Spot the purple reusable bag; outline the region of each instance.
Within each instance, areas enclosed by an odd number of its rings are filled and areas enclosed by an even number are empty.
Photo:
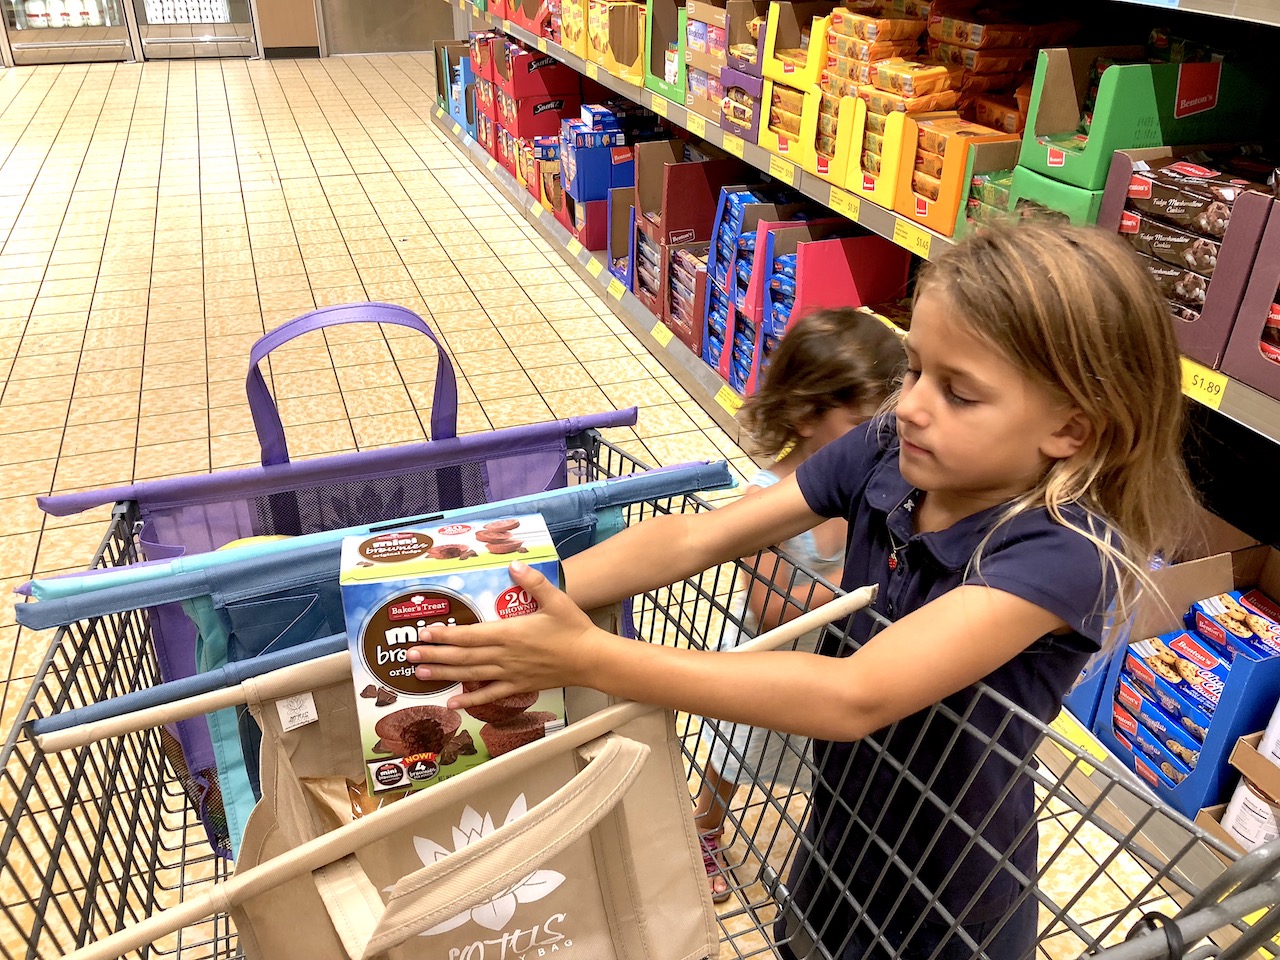
[[[408,308],[385,303],[364,303],[323,308],[300,316],[263,335],[252,347],[245,389],[262,452],[262,466],[40,498],[39,506],[50,515],[66,516],[108,503],[136,500],[141,520],[137,543],[147,560],[207,552],[244,537],[303,534],[431,514],[566,487],[569,440],[594,428],[635,424],[635,408],[457,437],[457,380],[448,356],[427,324]],[[258,366],[272,351],[302,334],[349,322],[398,324],[428,336],[439,351],[428,440],[395,447],[290,462],[279,412]],[[165,730],[166,751],[204,825],[216,853],[231,856],[208,726],[202,716]],[[149,608],[152,637],[163,681],[195,675],[196,627],[177,603]]]

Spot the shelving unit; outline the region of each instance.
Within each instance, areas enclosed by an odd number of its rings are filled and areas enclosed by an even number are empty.
[[[646,107],[667,120],[850,219],[870,231],[895,242],[924,259],[951,245],[953,241],[908,219],[839,188],[752,143],[748,143],[679,104],[616,77],[558,45],[504,19],[491,16],[466,0],[445,0],[480,21],[552,57],[611,90]],[[1191,360],[1183,360],[1183,391],[1187,396],[1280,445],[1280,402]],[[1205,12],[1280,26],[1280,0],[1116,0],[1158,7]],[[724,395],[718,387],[709,393],[701,386],[691,392],[719,422],[727,407]],[[634,320],[644,332],[654,329],[653,317],[636,301],[632,306],[637,313]],[[661,353],[663,348],[650,334],[646,342],[665,365],[669,362]],[[527,213],[531,198],[513,181],[523,198],[515,200]],[[547,237],[566,247],[570,238],[557,224],[561,236]],[[474,145],[455,132],[454,137],[470,150]],[[715,381],[723,387],[723,381],[712,372]],[[490,158],[480,150],[481,162]]]
[[[723,379],[680,341],[609,271],[605,261],[586,249],[506,170],[477,143],[462,135],[461,128],[445,111],[437,107],[433,109],[433,121],[440,129],[453,137],[471,160],[507,197],[545,239],[561,248],[565,257],[589,285],[614,306],[614,311],[629,329],[735,442],[740,442],[740,427],[734,417],[742,402]]]

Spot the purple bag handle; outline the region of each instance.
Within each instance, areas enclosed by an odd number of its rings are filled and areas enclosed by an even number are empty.
[[[261,463],[266,466],[288,463],[289,459],[283,427],[276,404],[258,365],[272,351],[299,336],[325,327],[351,323],[368,322],[401,325],[426,335],[437,347],[438,359],[430,422],[430,440],[453,439],[457,434],[457,389],[455,372],[446,352],[433,332],[419,316],[406,308],[389,303],[369,302],[326,307],[306,313],[275,328],[257,340],[251,349],[246,387],[250,410],[261,448]]]

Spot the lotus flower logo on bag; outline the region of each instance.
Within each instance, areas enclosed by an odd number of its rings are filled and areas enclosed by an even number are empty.
[[[565,881],[565,875],[546,869],[534,871],[510,886],[498,892],[488,900],[450,918],[425,931],[421,936],[433,936],[453,930],[471,921],[488,930],[501,932],[513,918],[519,904],[535,902],[549,895]],[[496,830],[491,814],[481,815],[468,805],[462,813],[459,825],[452,828],[454,850],[449,850],[427,838],[414,836],[415,849],[425,867],[462,850]],[[515,798],[504,820],[504,827],[524,815],[528,809],[524,793]]]

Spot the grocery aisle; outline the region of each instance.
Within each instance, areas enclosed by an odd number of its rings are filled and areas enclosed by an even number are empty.
[[[460,430],[470,432],[639,404],[639,426],[610,432],[633,455],[654,465],[725,456],[742,472],[751,464],[548,245],[429,121],[435,90],[428,56],[388,56],[304,61],[167,63],[19,68],[0,75],[0,468],[4,480],[0,517],[0,680],[9,679],[0,724],[6,731],[49,638],[14,627],[12,588],[33,575],[83,568],[102,535],[105,513],[46,521],[34,502],[38,494],[251,464],[258,455],[243,385],[249,347],[264,331],[314,307],[368,299],[395,301],[420,313],[444,337],[459,373]],[[424,439],[435,365],[429,342],[414,333],[371,327],[312,335],[273,354],[270,374],[294,456],[312,456]]]

